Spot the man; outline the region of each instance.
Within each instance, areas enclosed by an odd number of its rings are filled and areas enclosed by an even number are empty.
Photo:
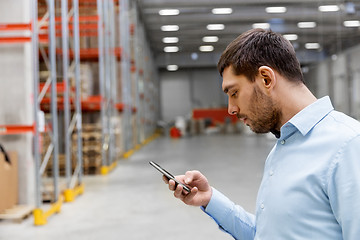
[[[210,186],[205,176],[197,171],[190,171],[176,178],[193,188],[189,194],[185,193],[180,185],[175,187],[174,180],[167,181],[170,190],[174,191],[174,196],[189,205],[199,206],[219,224],[220,228],[231,234],[236,239],[268,239],[272,240],[309,239],[339,239],[356,240],[360,239],[360,123],[353,119],[333,109],[329,97],[318,99],[305,86],[299,63],[292,45],[279,34],[260,29],[255,29],[242,34],[227,47],[219,60],[218,69],[223,78],[222,89],[228,96],[228,113],[236,116],[257,133],[272,132],[278,139],[274,147],[266,160],[262,182],[259,189],[256,205],[256,215],[252,215],[231,201],[218,191]]]

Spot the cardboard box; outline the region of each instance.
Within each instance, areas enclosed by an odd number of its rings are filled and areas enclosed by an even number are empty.
[[[12,151],[8,152],[4,154],[3,151],[0,151],[0,213],[7,209],[12,207],[17,204],[18,200],[18,168],[17,153]]]

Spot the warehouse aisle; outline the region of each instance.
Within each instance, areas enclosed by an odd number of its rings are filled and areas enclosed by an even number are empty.
[[[130,159],[120,161],[117,168],[107,176],[88,176],[84,177],[85,187],[85,194],[71,203],[63,204],[61,213],[50,218],[47,225],[38,227],[33,226],[32,216],[20,224],[9,222],[0,222],[0,240],[25,240],[34,239],[38,240],[83,239],[90,240],[94,239],[111,240],[115,239],[130,240],[161,240],[206,239],[216,240],[232,238],[219,230],[214,222],[197,207],[188,207],[173,197],[161,179],[161,174],[149,165],[148,161],[154,161],[175,174],[183,174],[186,170],[197,169],[206,175],[212,185],[249,211],[254,212],[256,194],[262,175],[264,160],[275,141],[266,136],[246,135],[208,135],[204,136],[189,137],[177,140],[162,137],[145,146],[134,154]]]

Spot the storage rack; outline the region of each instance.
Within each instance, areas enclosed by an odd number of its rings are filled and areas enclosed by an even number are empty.
[[[38,60],[34,69],[34,94],[38,100],[35,106],[34,116],[38,123],[37,113],[40,109],[40,103],[43,102],[47,86],[51,85],[50,103],[51,107],[52,130],[50,135],[51,141],[40,167],[40,154],[35,150],[36,208],[34,211],[34,225],[43,225],[47,223],[47,218],[51,215],[60,211],[61,206],[65,196],[65,201],[73,201],[76,195],[83,193],[84,187],[81,182],[82,178],[81,165],[82,153],[81,144],[81,138],[78,138],[78,159],[74,173],[72,174],[72,166],[70,150],[71,142],[70,136],[75,124],[78,136],[81,136],[81,112],[80,89],[79,66],[79,24],[78,1],[73,0],[72,11],[72,17],[68,12],[68,6],[67,1],[61,0],[61,7],[62,11],[61,22],[62,55],[63,71],[63,91],[64,95],[63,99],[64,119],[65,152],[66,186],[63,197],[60,193],[59,180],[59,144],[58,115],[57,86],[60,84],[57,82],[56,45],[57,29],[55,11],[55,1],[47,1],[48,11],[43,18],[44,22],[48,22],[48,26],[43,27],[48,32],[49,40],[48,50],[49,58],[47,58],[46,53],[40,45],[42,57],[49,68],[50,72],[50,76],[43,88],[38,96],[38,89],[39,84],[38,71],[39,71]],[[54,203],[50,209],[46,213],[40,208],[42,201],[41,191],[40,186],[42,175],[52,153],[52,173],[54,180]],[[73,24],[73,29],[72,34],[73,38],[74,51],[73,51],[75,79],[76,84],[75,89],[75,96],[73,101],[75,106],[75,113],[71,125],[70,118],[71,111],[69,94],[69,50],[68,46],[69,40],[69,26],[68,17],[71,17]],[[33,25],[37,26],[37,8],[33,7],[34,15]],[[39,133],[35,131],[34,145],[38,149]],[[35,45],[32,53],[38,58],[38,51]],[[33,35],[37,36],[37,32]]]
[[[131,89],[130,64],[131,59],[129,48],[130,50],[130,41],[129,37],[130,31],[130,25],[128,16],[129,14],[129,0],[122,0],[120,7],[120,22],[122,22],[122,26],[120,29],[120,45],[123,52],[121,61],[121,65],[122,95],[122,100],[124,107],[122,114],[122,119],[124,139],[124,143],[125,157],[129,157],[133,152],[132,150],[134,146],[132,144],[132,131],[128,131],[132,129],[131,121],[132,109]]]
[[[131,62],[132,86],[132,103],[136,111],[133,111],[133,125],[137,129],[134,133],[133,139],[134,137],[135,150],[142,144],[146,144],[157,136],[155,133],[157,126],[157,121],[159,118],[159,108],[160,104],[158,75],[153,61],[153,57],[147,40],[146,42],[146,32],[143,23],[140,21],[138,11],[138,6],[136,1],[131,1],[131,18],[130,40],[131,46]]]
[[[157,78],[151,61],[152,57],[145,38],[145,32],[138,18],[136,2],[107,0],[73,0],[71,11],[66,0],[33,0],[31,9],[32,23],[2,24],[0,31],[22,31],[31,32],[31,36],[0,37],[0,43],[12,44],[31,43],[33,64],[32,69],[34,103],[33,110],[34,123],[27,125],[0,125],[0,135],[32,133],[33,137],[35,175],[35,196],[34,225],[44,225],[50,216],[60,211],[63,201],[73,201],[76,195],[83,193],[82,172],[81,162],[82,156],[81,143],[82,125],[82,112],[95,111],[99,113],[102,125],[102,143],[101,147],[102,163],[101,173],[106,174],[116,166],[117,160],[114,129],[119,127],[119,118],[121,118],[122,140],[124,153],[123,157],[129,157],[142,143],[146,143],[152,140],[157,118],[155,114],[149,113],[155,107],[149,108],[151,101],[158,102],[158,95],[155,88]],[[79,66],[81,60],[99,61],[99,82],[100,94],[80,99],[80,87]],[[46,211],[42,210],[43,202],[41,191],[43,181],[42,176],[52,153],[54,195],[50,209]],[[66,184],[64,195],[60,193],[59,158],[59,135],[62,131],[58,116],[58,111],[64,115],[65,170]],[[50,136],[51,141],[44,158],[41,159],[40,147],[41,134],[39,113],[42,109],[51,112],[51,121],[45,125],[45,130]],[[50,73],[46,83],[40,85],[39,80],[39,52]],[[73,172],[70,147],[72,143],[71,134],[77,130],[77,164]],[[97,38],[97,47],[85,48],[79,48],[79,36],[89,36]],[[130,46],[130,23],[129,18],[131,12],[135,12],[133,34],[134,44]],[[75,74],[76,84],[74,97],[70,96],[69,74]],[[89,5],[97,10],[95,15],[80,14],[82,5]],[[55,16],[55,3],[61,3],[61,16]],[[57,81],[59,69],[62,71],[61,81]],[[131,49],[136,52],[132,62]],[[45,10],[40,13],[38,4],[42,4],[40,9]],[[63,93],[63,97],[58,97],[57,93]],[[116,71],[121,68],[121,75]],[[38,14],[44,15],[40,20]],[[148,89],[152,89],[150,93],[146,93]],[[49,48],[44,47],[45,43]]]

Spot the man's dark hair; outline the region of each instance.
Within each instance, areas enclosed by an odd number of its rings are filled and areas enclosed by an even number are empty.
[[[299,62],[296,57],[295,51],[291,43],[282,36],[269,30],[257,29],[252,29],[242,34],[230,43],[220,57],[218,64],[218,70],[221,76],[225,68],[232,66],[234,75],[245,75],[250,81],[254,81],[256,76],[257,76],[259,67],[264,66],[271,67],[289,80],[295,82],[304,82]]]

